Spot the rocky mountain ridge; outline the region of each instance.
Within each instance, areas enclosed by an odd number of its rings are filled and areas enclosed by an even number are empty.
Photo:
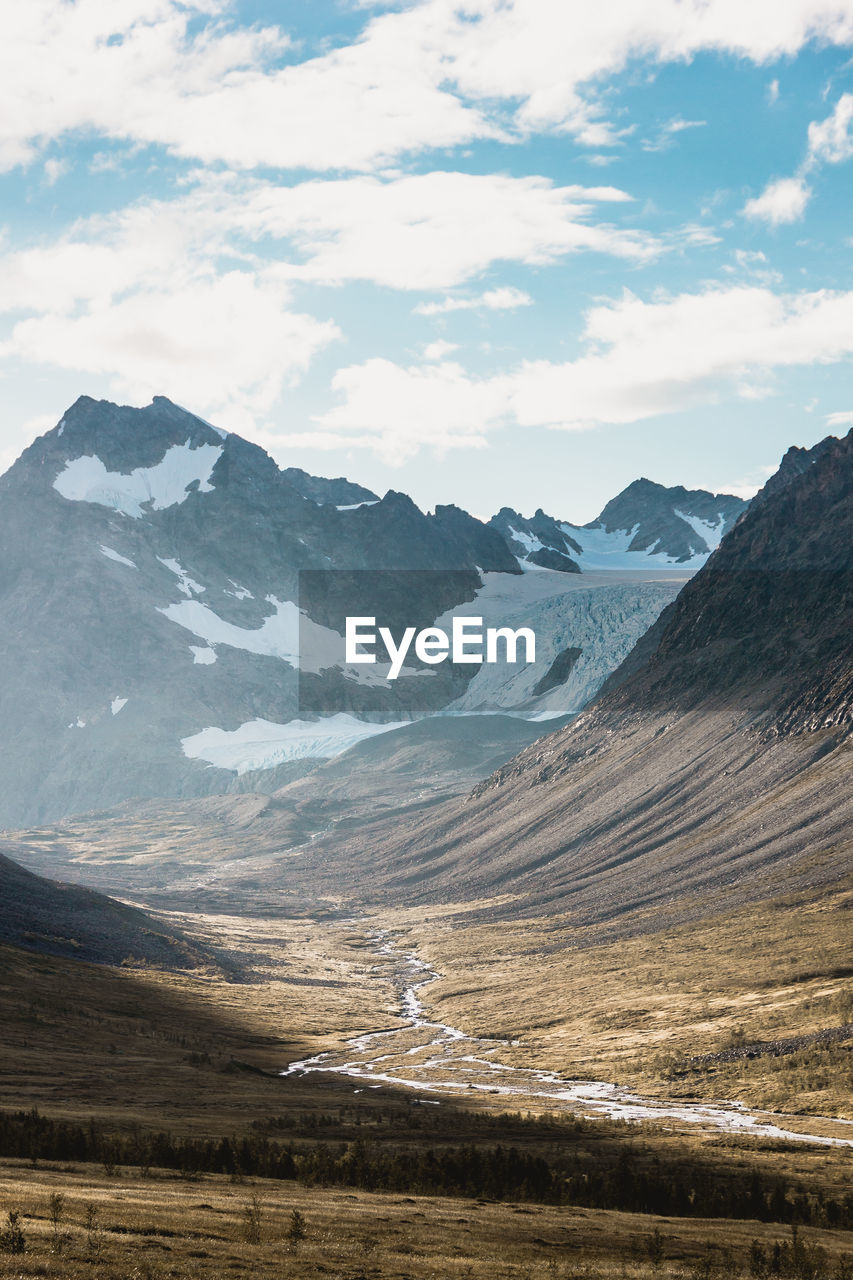
[[[34,442],[0,480],[2,681],[0,704],[6,732],[0,747],[0,826],[17,827],[138,797],[196,795],[247,789],[273,790],[361,740],[427,715],[503,713],[540,721],[573,714],[588,700],[687,579],[670,569],[635,580],[628,571],[571,575],[518,556],[499,528],[450,505],[425,514],[404,494],[390,491],[381,498],[362,486],[279,467],[263,450],[160,397],[141,410],[80,397],[54,428]],[[391,626],[446,624],[459,612],[485,617],[487,625],[535,626],[539,643],[535,665],[489,669],[408,662],[393,685],[377,669],[346,664],[341,633],[345,614],[380,614]]]
[[[387,823],[380,814],[363,832],[322,840],[300,870],[319,888],[343,877],[354,895],[368,873],[372,900],[495,902],[492,914],[572,912],[572,918],[610,932],[690,920],[690,912],[837,882],[850,868],[853,795],[849,786],[853,723],[853,432],[843,439],[830,438],[773,481],[726,537],[710,561],[686,586],[609,685],[569,726],[540,739],[461,798]]]
[[[539,509],[530,520],[508,508],[503,508],[488,522],[503,535],[516,555],[530,564],[566,572],[623,569],[630,566],[677,566],[698,569],[749,505],[745,500],[729,494],[713,494],[704,490],[689,491],[680,486],[667,487],[641,477],[608,502],[597,519],[581,526],[553,518]]]
[[[0,853],[0,893],[4,906],[0,918],[0,943],[42,953],[97,963],[153,966],[170,969],[193,969],[216,964],[211,953],[185,936],[180,930],[139,909],[75,884],[67,884],[33,874],[4,853]]]

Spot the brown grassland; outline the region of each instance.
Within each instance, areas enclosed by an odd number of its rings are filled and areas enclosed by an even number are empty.
[[[446,919],[424,919],[423,912],[401,912],[390,919],[444,977],[428,988],[433,1015],[474,1035],[522,1040],[520,1047],[501,1050],[505,1061],[559,1072],[566,1078],[613,1080],[648,1093],[673,1097],[736,1098],[763,1109],[830,1115],[853,1119],[853,1026],[850,1037],[749,1054],[743,1047],[808,1037],[853,1024],[853,877],[829,891],[822,889],[740,907],[722,901],[717,913],[676,928],[656,928],[654,916],[632,918],[633,934],[609,941],[597,930],[576,928],[566,917],[455,926]]]
[[[334,1119],[324,1138],[334,1149],[364,1134],[396,1152],[426,1138],[406,1096],[388,1087],[355,1095],[351,1081],[331,1076],[284,1079],[276,1075],[289,1061],[332,1047],[363,1031],[397,1026],[398,997],[370,938],[382,926],[446,975],[424,994],[433,1015],[474,1034],[523,1039],[500,1054],[505,1060],[678,1097],[736,1097],[766,1108],[852,1118],[850,1041],[808,1045],[791,1053],[696,1061],[725,1047],[802,1036],[851,1021],[850,884],[831,892],[727,909],[678,929],[656,929],[648,918],[619,941],[574,930],[569,919],[497,922],[472,915],[470,905],[396,913],[356,921],[183,916],[197,936],[226,949],[241,966],[241,982],[217,971],[178,974],[128,966],[115,969],[0,949],[0,1111],[38,1108],[45,1116],[85,1122],[92,1115],[117,1133],[162,1129],[194,1136],[238,1135],[289,1116],[286,1138],[304,1146],[318,1115]],[[404,1194],[247,1176],[0,1158],[0,1230],[9,1210],[19,1211],[26,1252],[0,1252],[0,1279],[109,1280],[327,1276],[331,1280],[543,1280],[576,1277],[724,1277],[750,1274],[750,1245],[758,1241],[752,1274],[768,1274],[775,1246],[780,1275],[849,1278],[853,1233],[810,1225],[792,1242],[790,1225],[748,1218],[668,1217],[570,1205]],[[592,1162],[627,1146],[647,1168],[692,1159],[728,1178],[752,1170],[784,1177],[813,1201],[850,1192],[850,1150],[752,1140],[651,1125],[629,1126],[597,1121],[577,1139],[578,1157]],[[446,1127],[429,1138],[439,1147],[462,1141],[484,1147],[496,1137],[465,1117],[495,1115],[503,1103],[484,1094],[464,1109],[446,1107]],[[551,1156],[566,1144],[558,1131],[538,1131],[534,1120],[518,1115],[507,1132],[519,1150]],[[304,1217],[305,1239],[289,1239],[295,1210]],[[50,1196],[63,1196],[58,1223],[51,1222]],[[524,1101],[530,1115],[549,1104]]]
[[[14,1257],[0,1253],[1,1280],[38,1277],[66,1280],[215,1280],[232,1276],[281,1280],[325,1276],[332,1280],[562,1280],[656,1277],[732,1277],[747,1274],[751,1243],[756,1240],[770,1257],[777,1242],[790,1254],[791,1232],[771,1224],[672,1219],[583,1209],[431,1197],[370,1194],[255,1180],[236,1183],[222,1175],[184,1178],[154,1170],[146,1179],[125,1168],[108,1177],[94,1166],[36,1168],[0,1161],[0,1203],[18,1207],[27,1251]],[[847,1276],[844,1251],[853,1258],[853,1234],[812,1230],[798,1233],[803,1258],[826,1257],[826,1275]],[[292,1240],[293,1210],[304,1218],[305,1238]],[[51,1221],[51,1195],[63,1196],[59,1222]]]

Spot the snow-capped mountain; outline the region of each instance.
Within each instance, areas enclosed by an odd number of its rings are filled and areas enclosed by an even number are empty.
[[[726,912],[747,902],[812,890],[849,884],[853,794],[850,783],[853,703],[853,431],[789,455],[704,568],[693,576],[625,665],[572,723],[539,739],[464,796],[390,818],[379,812],[356,834],[332,832],[313,846],[299,870],[314,889],[330,891],[344,864],[351,883],[369,883],[364,899],[418,902],[497,902],[507,915],[567,914],[573,925],[597,925],[605,936],[694,922],[701,910]]]
[[[577,711],[678,591],[686,575],[668,574],[640,585],[626,577],[568,574],[520,563],[501,532],[449,505],[424,514],[406,495],[390,491],[382,498],[344,479],[327,480],[279,467],[261,448],[220,430],[159,396],[143,410],[82,398],[0,478],[0,601],[3,739],[0,743],[0,825],[19,826],[140,796],[192,795],[237,789],[269,789],[364,739],[426,715],[504,712],[536,720]],[[535,625],[538,643],[536,664],[488,669],[407,661],[397,681],[387,682],[380,667],[346,665],[342,634],[344,614],[377,614],[393,625],[429,626],[457,611],[482,616],[488,625]]]
[[[732,494],[713,494],[704,490],[689,491],[680,486],[666,487],[641,477],[607,504],[597,519],[582,527],[549,516],[539,509],[530,520],[505,507],[488,522],[504,536],[514,553],[528,563],[569,572],[620,570],[652,566],[699,569],[745,509],[748,503]]]

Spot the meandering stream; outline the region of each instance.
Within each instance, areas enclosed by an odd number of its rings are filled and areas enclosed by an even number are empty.
[[[290,1064],[282,1075],[303,1075],[315,1072],[349,1076],[369,1089],[389,1085],[416,1091],[423,1101],[439,1102],[441,1096],[450,1097],[482,1092],[518,1101],[548,1100],[550,1110],[630,1120],[669,1120],[732,1133],[837,1146],[853,1146],[853,1137],[832,1136],[783,1127],[795,1117],[771,1115],[732,1101],[706,1103],[647,1098],[607,1082],[564,1079],[552,1072],[509,1066],[497,1057],[507,1042],[472,1037],[447,1024],[431,1021],[426,1015],[419,993],[440,976],[412,952],[401,955],[391,940],[378,935],[378,954],[398,960],[395,979],[400,995],[401,1028],[364,1033],[346,1041],[340,1052],[327,1052]],[[853,1122],[832,1120],[828,1124],[853,1129]],[[795,1119],[807,1126],[808,1117]]]

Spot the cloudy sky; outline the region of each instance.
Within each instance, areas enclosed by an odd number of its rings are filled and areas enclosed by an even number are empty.
[[[29,0],[4,12],[0,65],[2,467],[81,393],[143,405],[157,392],[264,445],[279,462],[410,492],[423,507],[453,500],[484,517],[503,504],[584,521],[635,476],[750,494],[790,443],[807,444],[853,424],[853,0],[336,0]]]

